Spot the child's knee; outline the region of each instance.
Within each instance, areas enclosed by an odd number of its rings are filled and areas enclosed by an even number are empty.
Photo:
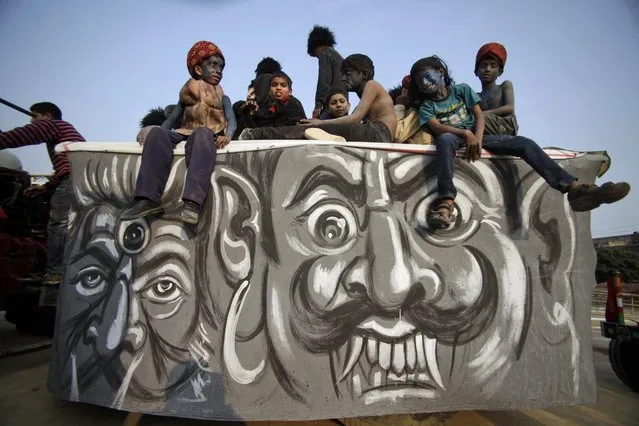
[[[457,136],[452,133],[443,133],[438,136],[437,137],[435,142],[438,149],[440,148],[454,148],[458,145],[459,139]]]

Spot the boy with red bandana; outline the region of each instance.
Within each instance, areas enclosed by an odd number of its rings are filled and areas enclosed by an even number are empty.
[[[217,150],[225,147],[231,139],[237,127],[230,100],[224,93],[220,85],[225,62],[221,50],[210,41],[199,41],[193,45],[187,56],[187,68],[191,77],[182,88],[179,95],[179,103],[161,127],[155,127],[150,130],[144,144],[142,159],[135,190],[135,203],[121,214],[121,220],[131,220],[164,213],[161,200],[170,172],[173,160],[173,147],[180,142],[186,140],[185,152],[187,167],[183,196],[184,206],[179,219],[188,224],[198,224],[201,208],[209,192],[211,176],[214,168]],[[176,120],[181,118],[180,124],[175,131],[171,130]]]
[[[516,136],[519,128],[515,114],[514,95],[514,89],[511,81],[507,80],[498,85],[496,81],[503,73],[507,57],[506,47],[498,43],[492,42],[482,46],[477,53],[474,73],[481,80],[482,90],[479,94],[481,108],[484,113],[485,121],[485,135],[505,135]]]

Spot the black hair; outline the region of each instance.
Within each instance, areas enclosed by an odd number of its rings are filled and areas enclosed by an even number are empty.
[[[285,79],[287,82],[290,89],[292,89],[292,80],[286,73],[282,71],[278,71],[278,72],[273,73],[271,79],[270,78],[270,83],[272,83],[273,79],[277,77],[280,78]]]
[[[257,65],[255,72],[256,76],[260,74],[271,74],[282,71],[281,65],[278,61],[271,57],[264,57]]]
[[[367,56],[363,54],[352,54],[344,59],[341,65],[341,72],[343,73],[348,70],[352,70],[367,74],[367,81],[374,79],[374,65],[372,60]]]
[[[166,118],[164,109],[160,107],[157,107],[150,109],[148,113],[138,122],[141,128],[149,126],[158,125],[162,125]]]
[[[408,89],[409,105],[414,108],[419,108],[426,98],[426,97],[419,89],[417,82],[421,77],[417,73],[424,68],[428,67],[440,70],[443,72],[444,78],[444,82],[447,87],[450,87],[455,84],[448,67],[442,59],[435,55],[417,60],[410,70],[411,81]]]
[[[55,120],[62,120],[62,112],[58,106],[50,102],[39,102],[41,103],[36,103],[31,106],[30,109],[31,112],[41,114],[43,115],[48,114]]]
[[[332,89],[327,96],[325,100],[325,104],[327,108],[329,106],[330,100],[334,95],[339,94],[343,95],[346,99],[348,103],[348,92],[345,90],[337,88],[338,89]]]
[[[400,84],[388,90],[388,92],[392,99],[394,104],[396,104],[396,100],[398,96],[400,96],[403,89],[402,85]]]
[[[325,46],[331,47],[335,46],[336,42],[334,34],[328,27],[323,26],[315,25],[311,31],[308,36],[307,43],[307,51],[308,55],[313,56],[315,51],[318,47]]]

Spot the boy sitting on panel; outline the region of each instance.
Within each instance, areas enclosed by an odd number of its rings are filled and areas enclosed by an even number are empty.
[[[348,100],[347,91],[340,89],[333,89],[329,94],[327,98],[326,105],[326,111],[320,115],[320,120],[327,120],[342,117],[348,115],[351,106]]]
[[[503,45],[494,42],[483,45],[477,52],[474,72],[481,82],[483,90],[479,93],[481,109],[484,113],[485,121],[485,135],[505,135],[516,136],[519,128],[515,114],[514,95],[514,89],[511,81],[507,80],[498,85],[496,81],[503,73],[508,53]]]
[[[299,100],[292,95],[292,81],[288,75],[281,70],[272,74],[270,81],[270,88],[269,95],[261,105],[257,105],[257,109],[254,113],[242,115],[242,123],[245,128],[272,127],[291,126],[296,124],[301,120],[306,118],[303,106]]]
[[[374,80],[374,64],[368,56],[361,54],[354,54],[344,59],[341,67],[342,77],[346,90],[356,92],[361,100],[352,114],[329,120],[310,119],[306,120],[301,120],[300,125],[294,126],[247,129],[240,135],[240,140],[269,140],[278,139],[297,140],[306,138],[315,140],[338,141],[382,142],[389,143],[393,141],[397,122],[392,100],[387,92],[380,83]]]
[[[179,103],[161,127],[152,127],[144,143],[141,164],[136,184],[134,204],[121,214],[121,220],[132,220],[164,213],[161,200],[173,161],[173,150],[175,145],[186,139],[185,150],[187,169],[183,195],[184,206],[179,219],[188,224],[198,224],[201,208],[208,194],[217,152],[228,144],[236,128],[235,120],[230,100],[224,93],[220,85],[225,62],[221,50],[210,41],[199,41],[193,45],[187,56],[187,67],[191,77],[180,90]],[[176,116],[181,117],[181,124],[177,130],[170,130],[173,126],[173,120]]]
[[[434,138],[428,129],[420,126],[418,110],[409,107],[408,89],[410,82],[410,74],[403,78],[401,85],[389,90],[389,94],[393,100],[395,112],[397,117],[397,128],[395,134],[395,143],[426,144],[433,144]]]
[[[274,73],[283,71],[281,65],[278,61],[271,57],[264,57],[257,65],[255,71],[255,78],[249,83],[247,97],[245,101],[238,101],[233,104],[233,110],[237,121],[236,138],[245,128],[254,127],[252,116],[258,111],[259,107],[266,105],[269,102],[271,79]]]

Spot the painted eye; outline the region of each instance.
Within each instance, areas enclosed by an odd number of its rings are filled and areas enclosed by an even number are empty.
[[[352,212],[347,208],[343,206],[331,204],[318,206],[309,214],[307,224],[310,233],[320,246],[333,248],[342,246],[349,242],[355,234],[357,227],[356,220]]]
[[[143,219],[137,219],[139,220],[127,221],[122,221],[119,226],[118,235],[118,243],[120,247],[125,253],[130,255],[137,254],[143,250],[148,243],[150,236],[150,230],[147,222]]]
[[[151,302],[157,304],[167,304],[175,301],[183,295],[182,289],[175,279],[165,276],[149,284],[143,291],[143,296]]]
[[[106,280],[106,276],[100,268],[92,266],[79,271],[74,281],[76,290],[79,294],[85,297],[93,296],[102,292],[105,286]]]

